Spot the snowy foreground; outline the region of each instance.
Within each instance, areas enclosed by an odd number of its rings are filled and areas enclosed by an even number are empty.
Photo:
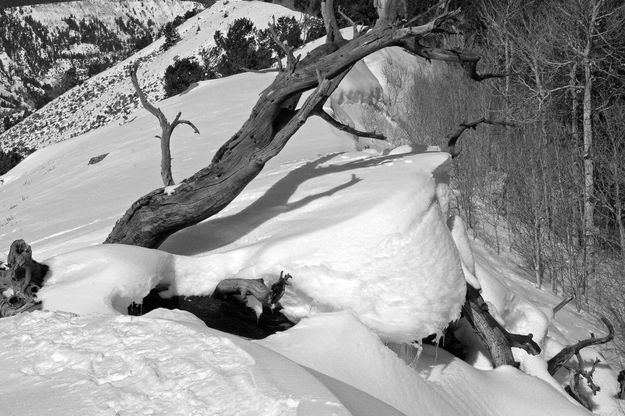
[[[551,309],[560,299],[534,289],[508,260],[491,255],[478,241],[470,241],[459,218],[449,220],[448,154],[439,151],[421,152],[407,148],[357,151],[353,137],[335,131],[318,119],[311,119],[283,150],[226,210],[210,220],[175,234],[158,251],[119,245],[100,245],[121,213],[139,196],[160,186],[158,128],[152,116],[139,109],[129,123],[113,123],[82,136],[41,149],[2,178],[0,207],[8,216],[0,221],[0,248],[21,237],[32,244],[34,257],[48,264],[52,271],[40,296],[45,310],[0,320],[0,415],[437,415],[589,415],[559,387],[569,381],[566,369],[553,378],[547,374],[546,361],[563,347],[598,331],[591,319],[566,308],[554,318]],[[276,279],[282,270],[294,275],[283,301],[286,314],[299,323],[288,331],[254,342],[211,329],[189,313],[159,309],[141,317],[125,316],[126,307],[159,285],[169,294],[210,294],[219,280],[230,277]],[[216,150],[241,124],[260,91],[271,81],[272,75],[247,74],[201,83],[183,94],[158,104],[168,116],[180,111],[201,130],[200,137],[180,127],[172,141],[174,179],[181,180],[207,164]],[[481,287],[494,315],[512,332],[531,333],[544,350],[541,357],[530,357],[523,351],[513,351],[521,367],[491,369],[470,329],[463,336],[472,347],[467,363],[438,348],[408,348],[399,356],[384,344],[410,342],[443,330],[447,323],[459,317],[466,280]],[[618,388],[614,372],[602,363],[594,376],[602,391],[594,398],[599,414],[624,414],[614,396]],[[348,78],[336,102],[367,99],[350,94],[358,83]],[[376,79],[376,67],[364,65],[358,70]],[[99,164],[87,165],[90,157],[108,154]],[[588,348],[582,355],[590,362],[598,353]],[[370,83],[357,89],[381,92]]]

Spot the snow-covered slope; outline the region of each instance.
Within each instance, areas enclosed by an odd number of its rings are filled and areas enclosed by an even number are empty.
[[[58,392],[60,399],[72,393],[74,398],[53,403],[45,397],[35,403],[36,411],[14,400],[5,405],[24,414],[43,414],[46,408],[72,414],[105,409],[155,409],[154,398],[166,390],[161,409],[181,408],[178,414],[218,414],[222,388],[246,396],[267,395],[258,378],[272,379],[270,404],[303,414],[310,404],[288,389],[319,391],[356,413],[361,395],[372,396],[410,415],[423,408],[439,409],[438,414],[509,414],[510,407],[525,402],[484,398],[493,382],[503,393],[516,397],[515,387],[502,381],[521,377],[526,390],[553,404],[543,414],[572,415],[583,411],[541,380],[510,369],[480,373],[444,354],[439,362],[418,361],[419,377],[397,359],[389,368],[390,353],[377,339],[377,334],[402,341],[398,334],[422,336],[457,316],[465,283],[452,277],[460,263],[444,224],[435,178],[447,177],[435,168],[447,158],[441,153],[379,155],[373,151],[355,152],[353,140],[313,118],[223,214],[172,237],[163,247],[171,253],[117,246],[83,248],[100,242],[133,199],[159,185],[158,143],[153,137],[157,129],[151,115],[140,109],[133,121],[121,126],[114,124],[38,151],[4,177],[2,209],[10,214],[0,226],[0,247],[8,247],[13,239],[23,237],[33,244],[35,258],[51,257],[52,276],[41,294],[48,307],[82,314],[36,313],[0,321],[0,330],[12,347],[0,352],[2,361],[17,363],[6,369],[8,376],[1,397],[32,397],[42,390]],[[273,358],[256,355],[240,367],[244,375],[219,369],[220,364],[200,354],[240,354],[236,348],[224,345],[224,335],[205,335],[207,330],[182,336],[178,324],[163,324],[158,317],[126,318],[112,316],[159,282],[177,283],[170,289],[184,293],[195,289],[205,294],[218,279],[236,274],[240,277],[273,277],[282,269],[293,273],[294,279],[285,301],[304,320],[299,328],[336,326],[335,338],[315,342],[308,330],[277,335],[263,344],[317,371],[321,386],[296,367],[276,363]],[[216,148],[235,131],[271,75],[247,74],[204,82],[182,95],[159,103],[167,115],[182,111],[200,127],[200,137],[181,129],[173,139],[175,178],[180,179],[207,163]],[[508,292],[485,291],[499,312],[514,304]],[[198,380],[211,374],[220,373],[208,403]],[[530,314],[515,314],[505,318],[510,325],[539,325]],[[149,354],[149,341],[160,345],[159,356],[173,357],[165,363]],[[161,339],[170,331],[193,341],[175,343]],[[89,157],[109,152],[102,162],[88,166]],[[479,397],[468,407],[458,403],[458,397]],[[382,373],[404,387],[391,388]],[[410,395],[424,388],[438,393]],[[528,401],[521,409],[541,410]],[[318,314],[337,309],[346,310],[341,314]],[[288,388],[278,382],[283,379],[294,380]],[[454,381],[461,373],[467,388]],[[118,342],[107,331],[123,334]],[[136,384],[150,373],[149,382]],[[170,372],[180,377],[168,382]],[[196,410],[207,403],[206,413]],[[288,395],[294,402],[280,401]],[[484,287],[497,287],[483,280]],[[175,314],[173,320],[188,319]],[[308,414],[325,414],[318,409]],[[332,372],[325,363],[334,363]],[[185,399],[201,396],[199,401]]]
[[[301,15],[281,6],[261,2],[237,0],[224,0],[216,3],[208,9],[189,19],[177,28],[182,40],[166,51],[162,51],[163,38],[159,39],[135,55],[73,88],[0,136],[0,146],[4,149],[9,148],[20,142],[32,148],[40,148],[46,145],[63,141],[105,125],[111,122],[123,123],[131,119],[130,114],[138,107],[139,102],[128,76],[128,65],[138,59],[145,59],[144,63],[138,72],[138,78],[149,99],[154,100],[162,99],[164,95],[162,80],[166,68],[178,57],[196,56],[203,50],[208,49],[214,45],[214,33],[218,30],[225,32],[235,19],[246,17],[253,21],[256,27],[265,28],[272,17],[293,16],[299,19]]]
[[[201,5],[190,1],[168,0],[117,0],[105,2],[94,0],[84,0],[79,2],[70,2],[10,8],[4,8],[0,17],[0,131],[18,121],[26,110],[31,113],[53,97],[66,90],[75,83],[128,56],[141,45],[149,44],[165,24],[190,12]],[[16,135],[10,134],[4,138],[11,137],[11,143],[6,143],[2,148],[15,147]],[[70,75],[65,74],[70,69],[76,71]]]
[[[440,152],[411,152],[405,148],[383,153],[372,150],[356,151],[353,139],[313,117],[226,210],[215,217],[174,235],[158,251],[118,245],[100,245],[115,221],[136,198],[160,185],[158,127],[152,116],[140,108],[124,124],[114,123],[37,151],[2,178],[0,208],[7,216],[0,219],[0,248],[21,237],[33,245],[34,258],[45,261],[52,270],[40,295],[47,310],[1,320],[0,411],[15,415],[149,414],[214,415],[331,415],[581,415],[589,413],[567,397],[560,385],[567,375],[558,373],[558,382],[545,373],[546,360],[561,346],[585,337],[597,328],[567,308],[554,317],[548,313],[557,300],[524,284],[510,265],[462,236],[461,222],[454,222],[454,234],[447,227],[448,155]],[[141,317],[122,316],[126,306],[160,283],[172,294],[210,293],[218,281],[226,277],[275,279],[282,269],[294,276],[283,301],[289,315],[300,321],[294,328],[255,343],[206,328],[186,312],[158,310]],[[176,131],[172,141],[174,178],[180,180],[207,164],[218,147],[238,129],[262,89],[273,79],[271,74],[246,74],[203,82],[179,96],[159,102],[159,107],[170,117],[180,111],[202,131],[199,137],[183,127]],[[429,347],[404,362],[381,341],[413,341],[439,330],[458,316],[464,297],[464,270],[473,273],[496,317],[513,331],[534,333],[545,352],[537,358],[513,351],[522,368],[489,369],[478,347],[469,351],[469,363]],[[614,373],[605,365],[595,373],[603,389],[594,399],[601,414],[619,414]],[[108,155],[96,165],[87,165],[91,156]]]

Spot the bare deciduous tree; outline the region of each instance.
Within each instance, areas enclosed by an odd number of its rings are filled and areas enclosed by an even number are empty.
[[[164,186],[170,186],[174,184],[171,168],[171,150],[170,145],[171,137],[175,128],[182,123],[188,125],[193,129],[196,134],[200,133],[196,126],[190,121],[180,119],[181,111],[177,114],[172,123],[169,122],[163,112],[148,101],[147,97],[140,87],[137,76],[137,72],[141,61],[137,60],[130,68],[130,74],[132,83],[143,107],[158,119],[161,129],[161,135],[156,137],[160,140],[161,146],[161,175]]]

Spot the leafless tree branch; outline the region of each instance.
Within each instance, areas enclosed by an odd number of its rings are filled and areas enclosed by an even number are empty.
[[[455,147],[460,136],[468,129],[475,129],[479,124],[501,125],[507,127],[516,127],[516,125],[510,122],[506,121],[499,121],[488,119],[484,117],[470,122],[465,122],[461,123],[457,130],[452,134],[448,136],[448,150],[454,159],[456,157],[460,154],[456,151]]]
[[[364,137],[371,138],[379,140],[388,140],[384,135],[374,132],[367,132],[358,130],[348,125],[341,123],[324,110],[319,110],[314,113],[327,122],[336,128],[340,130],[360,137]]]
[[[614,328],[611,322],[607,318],[602,316],[601,321],[605,324],[608,329],[608,335],[597,339],[592,332],[589,339],[582,340],[575,344],[564,348],[557,354],[548,361],[548,370],[549,374],[554,375],[558,370],[560,368],[582,349],[589,346],[604,344],[614,339]]]

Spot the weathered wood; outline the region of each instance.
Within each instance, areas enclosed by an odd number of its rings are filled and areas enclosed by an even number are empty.
[[[589,346],[604,344],[614,339],[614,328],[611,322],[607,318],[602,316],[600,319],[605,324],[608,329],[608,333],[605,337],[597,338],[592,332],[589,339],[582,340],[575,344],[566,347],[548,361],[548,370],[549,374],[553,375],[576,354],[582,349]]]
[[[105,243],[122,243],[156,248],[171,234],[206,219],[222,210],[258,175],[266,163],[282,149],[289,139],[323,104],[354,63],[376,51],[389,46],[402,46],[405,39],[428,37],[458,13],[453,11],[437,17],[423,25],[411,27],[385,27],[372,30],[349,42],[335,38],[335,42],[324,44],[297,63],[295,70],[280,72],[271,85],[264,90],[241,129],[217,151],[210,165],[182,182],[174,192],[166,192],[162,189],[157,189],[137,200],[117,223]],[[302,93],[315,89],[300,109],[295,108]]]
[[[481,296],[478,290],[467,284],[467,291],[466,300],[462,310],[464,316],[475,330],[490,354],[491,361],[494,367],[505,365],[517,366],[512,353],[511,347],[521,348],[533,355],[538,355],[541,351],[540,347],[533,341],[532,334],[524,335],[512,334],[500,325],[490,313],[487,305]]]
[[[285,330],[295,325],[280,312],[281,308],[279,301],[282,296],[291,276],[281,273],[280,277],[269,289],[261,279],[226,279],[221,282],[210,296],[175,296],[167,298],[163,298],[158,294],[158,290],[153,290],[145,297],[140,305],[133,304],[128,309],[130,315],[141,315],[157,308],[178,309],[187,311],[194,314],[209,327],[250,338],[260,339],[276,332]],[[247,307],[245,301],[247,296],[253,296],[262,302],[262,312],[259,317],[251,308]]]
[[[364,137],[371,138],[379,140],[388,140],[384,135],[375,132],[371,132],[361,131],[354,128],[345,124],[341,123],[325,111],[321,110],[315,113],[325,121],[332,125],[334,127],[340,130],[360,137]]]
[[[143,107],[158,119],[161,130],[161,135],[156,137],[160,139],[161,149],[161,175],[164,186],[170,186],[175,184],[171,169],[171,149],[170,144],[172,135],[174,130],[178,125],[183,124],[189,125],[193,129],[196,134],[200,133],[196,126],[190,121],[180,119],[181,112],[178,113],[171,124],[162,111],[150,103],[140,86],[137,75],[141,60],[137,60],[130,68],[130,75],[133,86],[138,96]]]
[[[20,239],[13,242],[10,247],[6,267],[0,270],[0,293],[7,289],[12,289],[12,296],[6,297],[0,294],[0,317],[6,317],[40,308],[41,302],[37,301],[34,294],[39,290],[43,283],[43,279],[48,269],[46,265],[39,263],[32,258],[32,249],[25,241]]]
[[[7,264],[10,270],[10,278],[19,286],[15,289],[19,291],[25,291],[30,287],[36,286],[38,289],[42,285],[44,276],[47,273],[48,267],[36,261],[32,257],[32,249],[24,240],[20,239],[15,241],[11,244],[7,260]]]
[[[554,315],[563,308],[569,303],[575,299],[575,294],[571,294],[569,297],[563,300],[557,305],[553,308],[553,313]]]

